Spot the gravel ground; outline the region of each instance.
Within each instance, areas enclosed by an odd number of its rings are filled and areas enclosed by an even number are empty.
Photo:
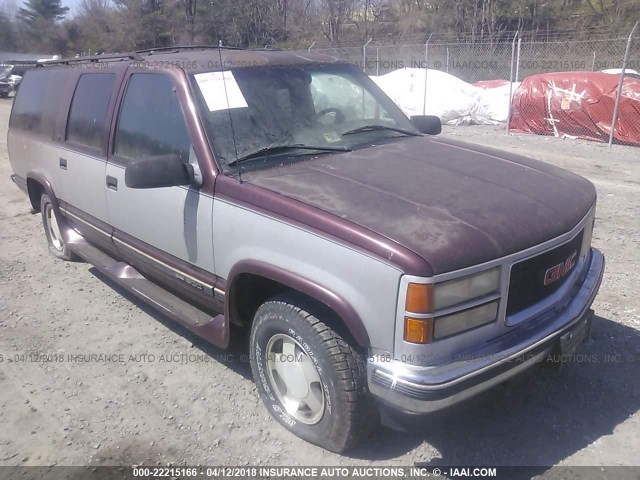
[[[410,434],[381,429],[358,449],[342,457],[299,440],[276,424],[261,404],[251,379],[243,343],[239,341],[226,352],[207,345],[107,282],[87,264],[62,262],[48,255],[39,215],[30,215],[28,199],[9,181],[10,167],[6,151],[6,134],[11,100],[0,103],[0,465],[120,465],[127,464],[274,465],[409,465],[419,461],[437,465],[637,465],[640,457],[640,302],[636,294],[640,279],[640,149],[580,141],[522,135],[507,137],[499,127],[448,127],[442,134],[537,157],[587,176],[596,186],[600,197],[594,243],[607,254],[606,277],[595,305],[593,341],[583,347],[575,360],[556,373],[539,368],[516,381],[490,391],[471,402],[423,419]],[[74,357],[85,354],[105,355],[103,359]],[[50,355],[46,363],[37,354]]]

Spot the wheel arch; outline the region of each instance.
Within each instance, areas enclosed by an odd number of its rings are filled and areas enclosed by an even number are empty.
[[[58,200],[50,183],[45,176],[38,172],[29,172],[26,176],[27,191],[34,213],[41,213],[41,196],[46,193],[48,196],[60,227],[62,237],[65,243],[69,242],[69,238],[70,232],[68,224],[61,212]]]
[[[35,212],[40,212],[40,199],[43,193],[45,193],[49,196],[52,205],[57,213],[59,213],[59,204],[49,181],[42,175],[36,172],[29,172],[26,176],[27,190],[30,201]]]
[[[338,328],[343,327],[358,345],[365,348],[370,346],[369,336],[360,316],[346,300],[339,295],[323,286],[296,273],[259,261],[248,260],[239,262],[231,270],[226,283],[225,308],[225,315],[230,323],[250,324],[253,319],[253,315],[259,306],[270,298],[287,291],[297,292],[323,305],[333,313],[339,323]],[[247,297],[250,301],[246,302]]]

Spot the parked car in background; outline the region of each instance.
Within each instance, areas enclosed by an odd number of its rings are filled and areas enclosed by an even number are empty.
[[[12,86],[8,81],[4,80],[0,80],[0,98],[8,98],[10,93],[12,90]]]
[[[49,62],[26,73],[13,105],[7,140],[14,182],[28,195],[33,209],[41,213],[49,251],[61,259],[83,258],[108,277],[183,326],[222,349],[239,329],[249,330],[249,357],[258,392],[272,416],[295,435],[337,453],[353,447],[375,427],[383,410],[414,416],[451,406],[516,375],[556,352],[571,352],[589,337],[593,302],[604,271],[604,256],[590,245],[595,218],[596,190],[589,181],[552,165],[508,153],[438,137],[440,120],[428,116],[407,117],[360,69],[327,56],[260,50],[173,47],[163,50]]]
[[[2,65],[0,68],[0,98],[7,98],[13,89],[13,81],[9,78],[12,70],[12,66],[8,65]]]
[[[8,97],[11,92],[17,92],[24,72],[29,68],[33,68],[34,65],[19,65],[7,64],[0,66],[0,96],[6,98]]]
[[[20,83],[22,79],[22,76],[13,74],[8,77],[8,81],[12,84],[12,88],[16,93],[19,88]]]

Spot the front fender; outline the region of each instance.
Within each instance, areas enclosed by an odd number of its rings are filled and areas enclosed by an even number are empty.
[[[230,319],[230,304],[231,294],[241,274],[251,274],[270,279],[306,295],[326,305],[336,313],[359,345],[366,348],[370,346],[369,336],[362,320],[354,309],[344,298],[325,287],[298,274],[269,264],[265,262],[253,260],[244,260],[235,264],[232,268],[226,283],[228,292],[225,296],[225,318]]]

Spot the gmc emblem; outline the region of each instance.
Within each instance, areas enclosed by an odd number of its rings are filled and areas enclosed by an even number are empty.
[[[546,270],[544,278],[544,286],[552,284],[556,282],[565,276],[574,267],[576,262],[575,260],[577,253],[575,250],[564,262],[554,266]]]

